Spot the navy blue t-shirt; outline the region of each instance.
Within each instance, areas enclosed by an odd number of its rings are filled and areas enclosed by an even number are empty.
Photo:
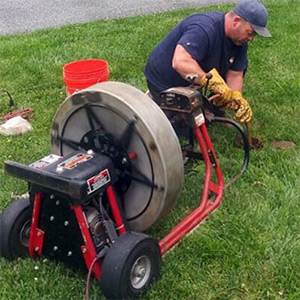
[[[230,69],[237,71],[244,71],[247,67],[247,43],[241,46],[237,46],[225,36],[224,21],[225,14],[222,12],[206,12],[208,13],[195,14],[188,17],[176,26],[157,46],[151,54],[144,69],[144,73],[148,81],[154,86],[156,91],[160,91],[177,86],[186,86],[190,84],[179,75],[172,67],[172,61],[175,49],[178,44],[182,45],[185,49],[198,63],[205,72],[209,72],[212,68],[216,68],[222,77]]]

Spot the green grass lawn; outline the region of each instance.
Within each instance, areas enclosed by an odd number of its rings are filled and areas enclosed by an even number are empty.
[[[250,102],[254,112],[252,127],[253,134],[264,140],[264,149],[251,153],[251,163],[245,175],[225,192],[224,202],[216,212],[163,259],[162,278],[141,298],[146,299],[232,300],[243,299],[283,299],[300,300],[300,153],[299,149],[300,141],[300,68],[300,0],[270,0],[265,2],[269,10],[269,28],[273,36],[271,39],[256,38],[249,48],[249,66],[245,83],[245,96]],[[109,61],[110,80],[126,82],[142,90],[146,90],[143,67],[150,52],[172,27],[189,14],[199,11],[199,9],[186,9],[178,11],[107,21],[100,21],[19,35],[0,37],[0,88],[8,90],[13,96],[19,108],[31,107],[36,113],[32,121],[33,131],[23,136],[8,137],[0,136],[1,165],[0,188],[0,212],[11,201],[12,196],[26,192],[26,183],[7,176],[3,172],[3,161],[9,159],[29,164],[49,153],[50,139],[50,130],[55,112],[66,96],[62,75],[62,66],[71,61],[90,58],[100,58]],[[85,283],[85,274],[69,269],[63,265],[46,260],[19,259],[11,262],[0,257],[0,299],[41,299],[45,300],[60,299],[82,299]],[[162,237],[171,226],[182,217],[182,213],[195,206],[201,193],[200,188],[203,176],[203,168],[193,165],[196,171],[186,174],[183,192],[174,211],[148,231],[155,237]],[[228,129],[213,127],[210,130],[226,181],[238,171],[242,161],[242,152],[233,146],[234,134]],[[277,150],[272,145],[272,141],[291,140],[297,145],[290,150]],[[91,292],[93,299],[102,299],[102,295],[98,284],[94,279]],[[0,114],[8,113],[7,97],[0,93]],[[219,6],[204,9],[226,11],[233,6]]]

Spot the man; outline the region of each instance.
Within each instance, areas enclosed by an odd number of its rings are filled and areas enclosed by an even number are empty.
[[[253,41],[256,34],[266,37],[272,36],[266,28],[268,16],[267,11],[263,4],[256,0],[241,0],[232,11],[227,13],[217,12],[210,12],[191,15],[178,24],[157,46],[151,54],[146,64],[144,72],[149,90],[157,103],[160,92],[171,87],[180,86],[188,86],[187,75],[196,73],[197,77],[195,83],[205,87],[207,80],[205,74],[210,71],[212,77],[208,84],[208,90],[220,96],[214,101],[214,105],[222,109],[230,109],[235,111],[235,118],[241,122],[250,122],[252,115],[252,111],[246,99],[242,96],[243,86],[243,77],[247,67],[247,43]]]

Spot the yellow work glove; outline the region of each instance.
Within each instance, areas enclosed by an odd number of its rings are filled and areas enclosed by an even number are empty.
[[[215,94],[219,94],[220,96],[216,102],[218,102],[217,105],[220,106],[224,105],[233,98],[232,97],[233,92],[228,86],[224,80],[220,75],[216,69],[214,68],[209,72],[212,76],[210,80],[208,82],[207,89]],[[203,87],[205,87],[207,83],[207,79],[205,74],[199,81],[199,84]]]
[[[245,100],[240,92],[231,90],[226,83],[223,78],[219,75],[218,71],[214,68],[209,72],[212,76],[208,83],[207,87],[209,91],[214,92],[212,93],[221,95],[213,101],[214,105],[222,109],[230,109],[236,112],[234,118],[241,122],[241,123],[246,122],[250,122],[252,115],[252,111],[246,99]],[[205,87],[207,83],[206,75],[199,80],[199,84],[204,87]]]
[[[238,121],[242,123],[245,122],[247,123],[251,121],[252,115],[252,109],[251,109],[249,104],[246,99],[242,96],[241,92],[237,91],[234,91],[233,94],[232,99],[233,97],[233,101],[237,103],[237,109],[235,109],[235,114],[234,118],[238,120]]]
[[[229,109],[235,111],[235,113],[234,118],[240,122],[242,123],[244,122],[249,123],[252,117],[252,111],[249,104],[246,99],[242,96],[241,92],[237,91],[233,91],[231,100],[223,105],[217,105],[219,108],[224,109]]]

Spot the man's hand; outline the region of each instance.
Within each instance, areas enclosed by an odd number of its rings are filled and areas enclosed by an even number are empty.
[[[226,103],[222,104],[224,105],[219,105],[218,99],[213,99],[213,101],[214,105],[221,109],[226,110],[231,110],[235,111],[235,113],[234,118],[240,122],[242,123],[244,122],[249,123],[252,117],[252,111],[249,104],[246,99],[242,96],[241,92],[237,91],[233,91],[232,98],[231,100]]]
[[[233,97],[233,102],[236,102],[236,109],[234,109],[236,112],[234,118],[238,120],[238,121],[242,123],[245,122],[247,123],[251,121],[252,115],[252,111],[249,104],[246,99],[242,96],[241,92],[237,91],[234,91],[233,94],[232,99]]]
[[[224,80],[219,74],[216,69],[213,69],[209,72],[213,77],[209,80],[207,88],[212,92],[220,96],[213,99],[214,105],[222,109],[228,109],[232,110],[236,112],[234,118],[240,122],[250,122],[252,115],[252,111],[246,99],[245,100],[240,92],[231,90],[225,82]],[[205,87],[207,83],[206,75],[199,80],[200,85]]]
[[[217,106],[221,106],[224,105],[229,101],[232,99],[233,92],[228,86],[224,80],[219,74],[217,70],[214,68],[209,72],[212,76],[207,85],[207,80],[206,76],[204,76],[199,80],[199,84],[203,87],[207,86],[208,90],[214,93],[214,94],[218,94],[220,95]]]

